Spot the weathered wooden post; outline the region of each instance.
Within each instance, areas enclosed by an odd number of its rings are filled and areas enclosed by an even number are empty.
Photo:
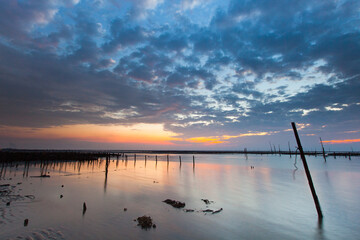
[[[312,180],[311,176],[306,160],[301,143],[298,134],[295,123],[293,122],[292,121],[292,126],[297,143],[298,147],[301,157],[304,167],[304,168],[308,181],[311,191],[315,204],[318,215],[318,219],[321,221],[323,217],[323,216],[320,205]]]
[[[326,161],[326,157],[325,152],[322,141],[321,137],[320,136],[320,141],[322,148],[322,152],[325,163]]]
[[[193,168],[195,168],[195,158],[193,154]]]
[[[290,142],[288,141],[289,153],[291,159],[291,153]]]
[[[84,215],[87,209],[86,203],[84,201],[83,206],[83,215]]]
[[[280,144],[278,145],[279,149],[279,155],[281,156]]]

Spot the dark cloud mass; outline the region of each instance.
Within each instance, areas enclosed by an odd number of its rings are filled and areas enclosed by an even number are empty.
[[[347,138],[343,131],[360,131],[360,2],[348,0],[340,1],[331,0],[301,1],[231,0],[220,3],[214,0],[202,5],[190,0],[182,5],[172,1],[151,0],[117,1],[96,1],[80,0],[56,1],[6,0],[1,3],[0,16],[0,126],[15,127],[45,127],[72,124],[114,124],[163,123],[166,129],[175,132],[185,139],[192,137],[234,135],[246,132],[277,131],[278,142],[288,141],[288,133],[282,131],[288,128],[291,121],[310,124],[304,133],[322,134],[334,138]],[[235,141],[228,148],[234,148],[245,142]],[[199,18],[193,18],[193,13],[198,11]]]

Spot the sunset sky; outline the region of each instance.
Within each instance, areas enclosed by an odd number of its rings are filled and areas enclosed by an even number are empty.
[[[297,123],[301,139],[306,150],[320,149],[319,137],[323,139],[326,150],[360,150],[360,1],[332,0],[257,0],[180,0],[1,0],[0,11],[0,148],[85,149],[163,149],[236,150],[270,150],[270,144],[288,151],[288,142],[295,151],[295,141],[291,126],[292,121]]]

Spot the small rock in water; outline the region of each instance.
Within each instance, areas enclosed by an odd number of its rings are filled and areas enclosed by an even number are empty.
[[[184,209],[185,212],[194,212],[196,210],[190,209]]]
[[[167,200],[162,201],[174,207],[175,208],[183,208],[185,207],[185,203],[183,202],[173,200],[169,199],[165,199]]]
[[[208,205],[209,204],[214,202],[207,199],[201,199],[204,203]]]
[[[28,198],[32,200],[36,198],[35,197],[34,195],[25,195],[24,197]]]
[[[63,195],[60,195],[60,198],[63,198]]]
[[[156,228],[156,224],[152,224],[154,225],[151,227]]]
[[[62,189],[64,186],[65,185],[61,185]]]
[[[29,220],[27,219],[24,220],[24,225],[25,227],[29,225],[28,224]]]
[[[10,206],[10,202],[8,202],[7,201],[6,206]]]
[[[150,216],[145,216],[145,215],[141,217],[139,217],[137,218],[138,224],[139,227],[140,225],[142,229],[147,229],[153,227],[153,225],[152,220]]]
[[[125,211],[127,211],[127,208],[122,209]]]

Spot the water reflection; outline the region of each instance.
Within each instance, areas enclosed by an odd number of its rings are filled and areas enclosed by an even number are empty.
[[[83,238],[95,239],[99,231],[110,239],[121,234],[126,238],[187,239],[300,239],[340,239],[345,238],[356,239],[360,234],[358,229],[360,210],[358,203],[360,191],[357,185],[360,181],[360,168],[359,161],[345,161],[341,158],[329,159],[324,167],[322,159],[308,158],[315,185],[321,201],[325,217],[325,222],[316,221],[316,214],[302,166],[285,156],[248,156],[248,160],[238,155],[148,155],[123,155],[89,161],[53,161],[14,163],[2,163],[0,171],[1,182],[8,183],[23,178],[23,189],[34,192],[37,201],[27,207],[26,214],[33,214],[30,219],[33,225],[39,211],[49,212],[47,216],[41,216],[44,220],[36,220],[54,226],[62,225],[67,236],[75,236],[81,232]],[[133,222],[133,218],[150,213],[160,228],[155,231],[142,233]],[[186,208],[194,209],[194,213],[188,213],[163,205],[162,201],[169,198],[186,202]],[[88,233],[82,233],[83,226],[76,222],[75,211],[80,215],[82,203],[86,202],[88,208],[83,224],[87,224]],[[225,209],[216,216],[204,215],[201,210],[208,209]],[[40,180],[26,177],[35,176],[43,173],[50,174],[52,178]],[[207,206],[200,200],[205,198],[215,202]],[[55,187],[65,183],[66,188],[60,190]],[[60,193],[65,195],[62,199],[58,197]],[[125,214],[124,208],[129,209]]]

